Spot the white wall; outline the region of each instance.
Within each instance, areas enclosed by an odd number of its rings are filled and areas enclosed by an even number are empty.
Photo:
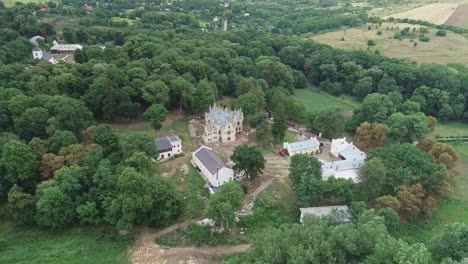
[[[224,167],[219,169],[218,173],[218,177],[216,177],[216,173],[213,175],[195,155],[194,153],[193,156],[193,160],[196,165],[200,170],[202,175],[210,182],[213,187],[219,187],[223,185],[225,183],[233,179],[234,177],[234,173],[232,169]]]

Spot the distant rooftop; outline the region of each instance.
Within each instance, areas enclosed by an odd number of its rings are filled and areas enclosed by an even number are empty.
[[[84,48],[80,45],[78,44],[59,44],[55,42],[53,46],[52,45],[51,50],[64,51],[74,51],[78,49],[82,50],[80,49]]]

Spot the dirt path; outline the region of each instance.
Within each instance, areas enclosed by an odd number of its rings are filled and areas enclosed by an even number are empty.
[[[142,229],[139,237],[129,254],[131,263],[134,264],[201,264],[210,261],[215,260],[220,256],[226,254],[240,253],[248,249],[249,245],[245,244],[233,246],[224,246],[200,248],[195,247],[165,248],[161,247],[154,242],[157,238],[179,229],[187,228],[191,221],[188,221],[179,223],[163,229],[159,230],[148,228]]]

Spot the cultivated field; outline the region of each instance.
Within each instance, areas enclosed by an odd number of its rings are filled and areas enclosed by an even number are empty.
[[[449,25],[468,28],[468,4],[462,4],[464,5],[459,5],[453,14],[446,20],[444,24]]]
[[[459,4],[445,3],[439,3],[437,4],[431,4],[423,6],[403,12],[391,15],[384,17],[385,18],[393,17],[402,19],[406,18],[410,19],[421,20],[430,22],[434,24],[443,24],[447,21],[457,8]]]
[[[384,23],[377,29],[373,26],[371,30],[368,30],[367,25],[357,28],[353,28],[342,31],[332,32],[312,37],[313,40],[338,48],[350,50],[366,50],[369,48],[373,51],[377,49],[385,56],[409,60],[420,63],[437,63],[441,64],[454,63],[459,63],[468,64],[468,39],[461,35],[451,32],[447,32],[447,36],[443,37],[435,37],[436,29],[430,28],[426,36],[430,38],[430,42],[420,42],[417,38],[413,41],[418,42],[416,49],[413,44],[409,39],[401,40],[393,39],[394,34],[406,27],[419,29],[421,26],[399,23]],[[368,40],[375,40],[376,46],[371,47],[367,46]],[[382,35],[377,35],[377,31],[382,31]]]
[[[20,2],[25,4],[30,3],[45,4],[47,2],[54,2],[58,3],[60,0],[25,0],[1,0],[7,8],[8,7],[13,7],[16,2]]]

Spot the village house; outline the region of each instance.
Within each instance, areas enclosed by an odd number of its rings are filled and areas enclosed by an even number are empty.
[[[52,54],[74,54],[77,49],[81,50],[84,47],[78,44],[60,44],[56,41],[54,39],[53,45],[50,50],[51,50]]]
[[[287,150],[289,156],[293,156],[297,154],[317,154],[319,151],[320,144],[316,137],[310,138],[310,139],[302,141],[292,143],[284,142],[283,145],[283,149]]]
[[[334,176],[337,178],[351,179],[353,182],[357,182],[359,178],[359,170],[365,162],[367,155],[351,143],[347,142],[346,137],[338,139],[333,139],[331,145],[330,153],[338,159],[337,161],[332,161],[326,162],[321,160],[322,166],[322,175],[325,177]]]
[[[205,115],[205,125],[204,130],[203,139],[205,143],[226,142],[233,142],[236,138],[236,134],[242,131],[244,115],[240,109],[232,111],[217,105],[213,105]]]
[[[304,217],[310,216],[315,217],[322,218],[329,217],[332,222],[339,224],[350,223],[352,222],[352,218],[349,212],[348,206],[342,205],[338,206],[328,206],[316,207],[300,208],[301,215],[300,216],[300,223],[304,223]]]
[[[164,137],[155,139],[155,143],[158,150],[158,160],[162,160],[167,159],[174,156],[175,155],[182,153],[182,143],[179,137],[175,135],[174,135],[170,137]]]
[[[49,52],[44,51],[40,48],[38,46],[34,46],[32,50],[33,57],[34,59],[38,59],[42,61],[47,62],[54,64],[58,63],[52,55],[53,54],[47,53]]]
[[[200,171],[202,176],[207,182],[208,188],[211,194],[215,192],[224,184],[234,179],[234,172],[231,168],[227,167],[225,163],[215,154],[211,148],[202,145],[199,149],[192,154],[192,162],[196,168]]]

